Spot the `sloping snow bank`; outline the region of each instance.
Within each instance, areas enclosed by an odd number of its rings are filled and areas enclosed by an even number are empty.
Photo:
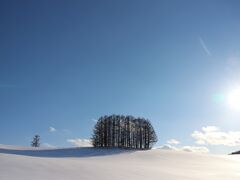
[[[36,149],[20,147],[12,147],[0,145],[0,180],[50,180],[119,180],[171,180],[240,180],[240,173],[239,169],[240,165],[240,156],[220,156],[182,152],[179,152],[163,150],[135,151],[131,150],[126,151],[117,149],[105,149],[83,148],[55,149]]]

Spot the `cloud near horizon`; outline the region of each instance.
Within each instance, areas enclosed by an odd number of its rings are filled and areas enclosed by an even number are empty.
[[[201,131],[195,131],[192,133],[192,137],[195,139],[197,144],[202,145],[222,145],[232,147],[236,146],[240,146],[240,131],[233,131],[225,132],[221,130],[221,129],[215,126],[208,126],[206,127],[202,127]]]
[[[55,132],[57,130],[53,127],[49,127],[49,132]]]
[[[210,150],[206,147],[202,146],[183,146],[181,149],[182,151],[191,152],[206,153],[210,152],[208,151]]]
[[[167,144],[177,145],[180,144],[180,141],[179,141],[175,139],[171,139],[167,141]]]
[[[74,139],[69,139],[66,141],[77,147],[92,147],[91,141],[88,139],[83,139],[78,138]]]
[[[202,146],[185,146],[178,148],[169,144],[166,144],[158,148],[154,148],[157,149],[169,150],[178,151],[192,152],[199,153],[208,153],[209,151],[210,150],[206,147]]]
[[[51,148],[55,148],[57,147],[53,145],[48,143],[44,143],[43,142],[42,147]]]
[[[157,149],[170,150],[176,150],[176,151],[179,149],[169,144],[163,144],[165,145],[158,147],[152,149]]]

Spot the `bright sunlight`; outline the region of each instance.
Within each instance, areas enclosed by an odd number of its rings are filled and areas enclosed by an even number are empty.
[[[227,102],[230,107],[231,108],[235,110],[240,110],[240,88],[238,88],[233,90],[228,94],[227,98]]]

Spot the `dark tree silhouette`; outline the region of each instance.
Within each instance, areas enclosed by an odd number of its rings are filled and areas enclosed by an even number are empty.
[[[40,136],[39,135],[35,135],[33,138],[33,142],[32,140],[31,145],[33,147],[40,147]]]
[[[151,149],[157,141],[157,137],[155,132],[149,120],[142,118],[135,118],[132,116],[113,115],[109,116],[104,116],[99,118],[97,123],[94,128],[93,133],[92,139],[92,143],[94,147],[121,147],[125,148],[146,149]]]

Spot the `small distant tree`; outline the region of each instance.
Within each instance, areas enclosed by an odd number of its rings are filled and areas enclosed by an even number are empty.
[[[31,145],[33,147],[40,147],[40,136],[39,135],[35,135],[33,138],[33,142],[32,140]]]

